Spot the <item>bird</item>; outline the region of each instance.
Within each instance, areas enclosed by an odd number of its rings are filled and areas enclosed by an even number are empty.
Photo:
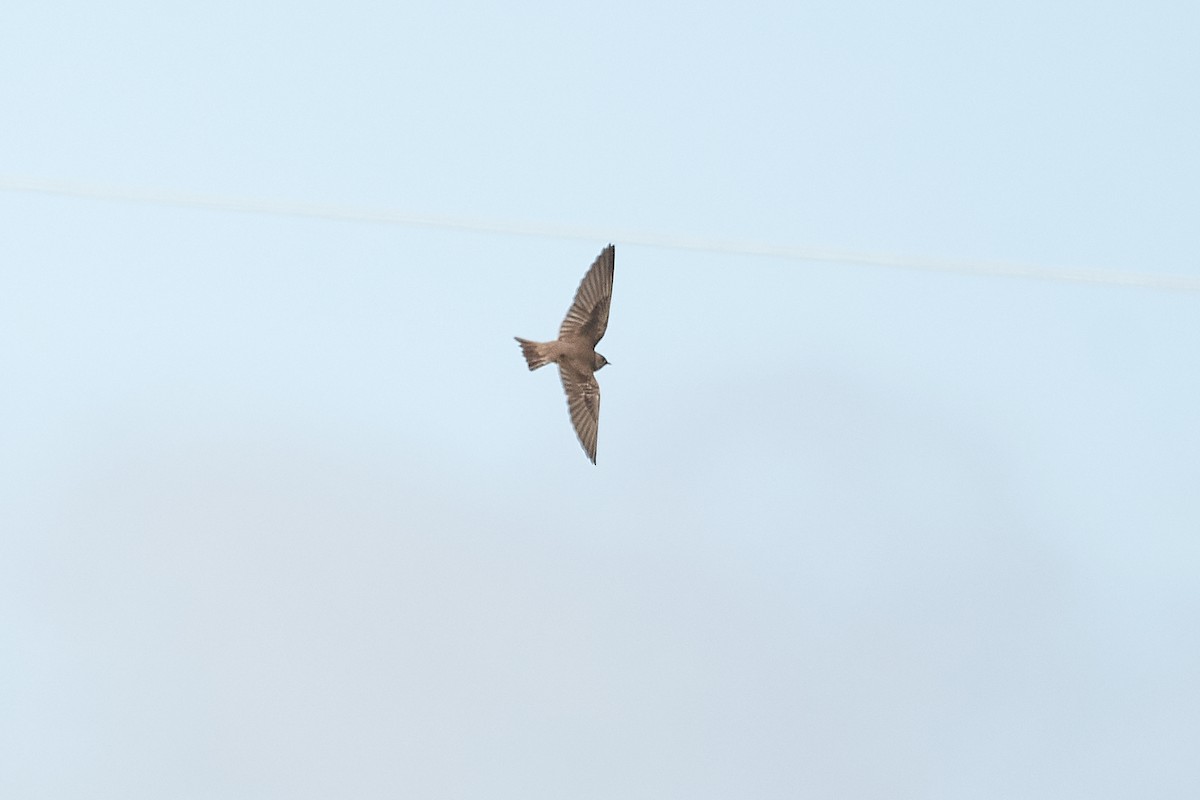
[[[557,341],[538,342],[516,337],[530,372],[551,363],[557,363],[571,419],[582,448],[592,463],[596,464],[597,435],[600,404],[600,389],[594,373],[611,363],[594,349],[604,335],[608,324],[614,271],[615,247],[610,243],[594,261],[582,280],[560,327]]]

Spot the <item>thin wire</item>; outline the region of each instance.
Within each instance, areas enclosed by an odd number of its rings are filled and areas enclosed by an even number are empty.
[[[1176,274],[1160,274],[1085,268],[1064,268],[1000,261],[927,259],[875,253],[862,253],[668,235],[508,221],[435,216],[365,208],[224,197],[0,176],[0,190],[237,212],[376,223],[539,237],[613,241],[627,244],[725,254],[760,256],[811,262],[836,263],[983,276],[1018,277],[1050,281],[1140,288],[1185,292],[1200,292],[1200,278]]]

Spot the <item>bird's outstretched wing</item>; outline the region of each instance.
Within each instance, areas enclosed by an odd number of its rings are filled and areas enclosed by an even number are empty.
[[[580,284],[573,302],[560,328],[559,338],[578,337],[590,342],[593,348],[604,335],[608,323],[614,270],[615,250],[614,245],[608,245],[593,263]]]
[[[600,405],[600,389],[593,374],[580,372],[560,362],[559,367],[560,375],[566,396],[571,419],[582,447],[592,463],[596,464],[596,457],[599,409]]]

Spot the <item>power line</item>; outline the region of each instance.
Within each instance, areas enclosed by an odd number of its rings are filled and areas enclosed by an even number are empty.
[[[1159,274],[1086,268],[1067,268],[997,261],[935,259],[706,239],[650,233],[627,232],[526,222],[458,218],[365,208],[226,197],[0,176],[0,190],[237,212],[377,223],[552,238],[614,241],[627,244],[725,254],[759,256],[811,262],[835,263],[996,277],[1018,277],[1060,282],[1130,287],[1186,292],[1200,292],[1200,278],[1176,274]]]

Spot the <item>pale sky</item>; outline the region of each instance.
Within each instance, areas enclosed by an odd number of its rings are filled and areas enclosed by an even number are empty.
[[[1200,293],[849,265],[636,245],[621,233],[1200,279],[1200,10],[1194,3],[877,3],[599,4],[14,2],[0,14],[0,797],[22,798],[515,798],[714,798],[1192,798],[1200,796]],[[587,266],[609,240],[618,248],[596,467],[580,452],[554,372],[528,373],[512,336],[552,338]],[[251,213],[16,190],[24,181],[522,223],[532,235]],[[561,227],[610,232],[594,239],[537,234]]]

